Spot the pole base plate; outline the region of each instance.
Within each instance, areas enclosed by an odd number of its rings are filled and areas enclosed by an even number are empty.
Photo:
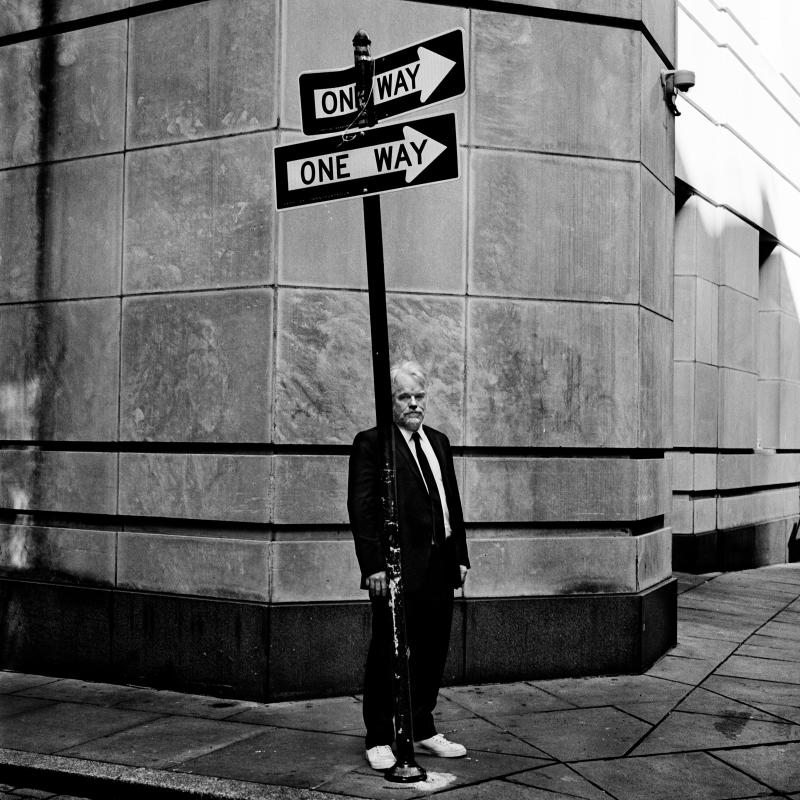
[[[401,783],[409,783],[425,781],[427,777],[425,769],[415,763],[413,760],[403,762],[399,761],[392,767],[384,772],[384,776],[387,781]]]

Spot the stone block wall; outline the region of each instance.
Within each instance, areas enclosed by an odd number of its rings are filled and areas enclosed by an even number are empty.
[[[785,143],[798,135],[800,104],[792,88],[799,85],[794,52],[781,37],[798,13],[791,3],[778,2],[754,15],[744,4],[723,4],[694,0],[678,4],[678,62],[697,73],[697,84],[679,104],[682,114],[676,124],[676,172],[679,182],[675,230],[675,314],[674,337],[675,379],[672,525],[676,568],[700,571],[741,568],[796,559],[800,496],[800,395],[798,297],[796,290],[800,273],[796,216],[800,209],[797,162]]]
[[[465,32],[467,93],[436,108],[456,112],[461,147],[461,179],[382,197],[390,342],[395,358],[417,358],[431,374],[429,422],[447,433],[455,447],[474,570],[459,600],[448,674],[451,681],[637,670],[668,648],[674,638],[668,450],[672,444],[674,133],[659,75],[675,59],[673,4],[654,0],[451,5],[397,0],[201,0],[183,5],[97,0],[64,4],[0,1],[0,589],[17,633],[5,639],[2,664],[267,699],[358,689],[368,620],[345,510],[348,447],[357,431],[374,423],[363,224],[360,203],[348,201],[275,213],[271,150],[301,138],[297,75],[350,64],[354,30],[367,28],[376,55],[460,26]],[[756,322],[753,292],[732,281],[719,305]],[[754,376],[755,344],[746,360],[734,347],[716,369]],[[39,619],[49,613],[65,621],[49,657]],[[552,646],[516,648],[514,634],[537,633]],[[489,630],[506,632],[501,653],[480,647]]]

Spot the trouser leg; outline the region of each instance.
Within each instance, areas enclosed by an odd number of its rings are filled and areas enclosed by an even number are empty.
[[[411,682],[412,722],[415,740],[427,739],[436,733],[433,716],[448,654],[453,607],[453,590],[445,582],[443,565],[435,553],[426,581],[420,591],[409,594],[406,604],[406,624],[410,653],[409,665]]]
[[[412,725],[415,740],[425,739],[436,734],[433,716],[448,654],[453,607],[453,589],[446,583],[444,563],[438,553],[434,552],[427,574],[419,590],[405,593],[406,638],[409,649],[409,673],[412,710]],[[386,598],[373,598],[372,603],[372,634],[365,673],[363,713],[366,730],[366,748],[390,743],[394,740],[393,673],[393,638],[391,612]]]
[[[372,633],[365,670],[364,685],[363,716],[366,729],[365,745],[367,749],[379,745],[391,745],[394,739],[392,680],[392,658],[393,654],[391,612],[386,598],[372,598]]]

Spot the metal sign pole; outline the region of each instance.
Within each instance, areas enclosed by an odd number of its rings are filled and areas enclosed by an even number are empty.
[[[397,763],[384,774],[388,781],[407,783],[426,780],[426,771],[415,763],[414,753],[408,657],[405,624],[405,611],[397,514],[396,483],[389,352],[380,201],[380,195],[371,195],[363,199],[374,384],[379,450],[382,456],[381,493],[383,512],[383,530],[386,554],[393,639],[393,689]],[[353,40],[355,63],[357,72],[356,93],[358,105],[365,112],[358,121],[361,127],[374,125],[372,106],[372,81],[373,67],[370,52],[370,39],[365,31],[359,29]]]

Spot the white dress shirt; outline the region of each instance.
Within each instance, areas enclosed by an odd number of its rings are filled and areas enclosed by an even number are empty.
[[[429,463],[430,468],[437,486],[442,507],[444,523],[445,536],[449,537],[452,533],[449,514],[439,461],[422,426],[417,431],[422,449]],[[415,461],[420,469],[420,473],[423,472],[417,459],[416,448],[412,440],[413,431],[397,426],[404,437]]]

